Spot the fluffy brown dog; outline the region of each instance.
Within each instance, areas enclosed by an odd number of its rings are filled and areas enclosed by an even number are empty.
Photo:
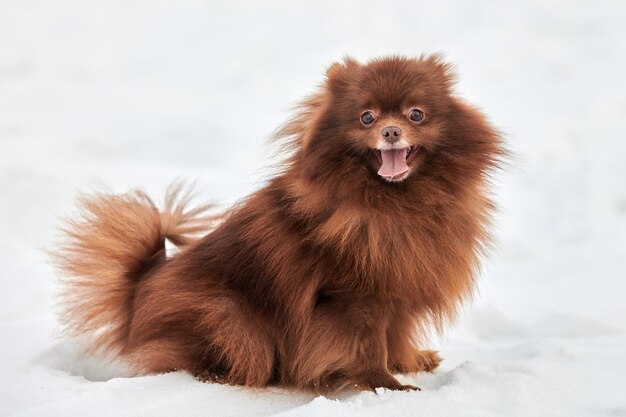
[[[504,153],[499,136],[480,113],[452,94],[453,75],[437,56],[411,59],[396,57],[377,59],[363,65],[349,58],[328,68],[325,84],[302,104],[294,118],[278,133],[292,150],[283,171],[212,226],[210,218],[203,217],[204,207],[186,212],[187,197],[172,190],[161,213],[144,194],[97,195],[83,200],[83,216],[66,227],[69,240],[56,256],[67,279],[65,323],[71,333],[92,335],[95,348],[116,353],[142,374],[180,369],[231,384],[254,386],[278,384],[320,391],[354,386],[360,389],[414,389],[398,382],[392,374],[432,370],[441,362],[435,351],[422,350],[427,333],[454,318],[461,303],[472,294],[479,255],[487,242],[491,203],[487,193],[488,177]],[[164,244],[166,238],[183,249],[176,255],[166,259]],[[211,227],[212,231],[196,241],[191,236]]]

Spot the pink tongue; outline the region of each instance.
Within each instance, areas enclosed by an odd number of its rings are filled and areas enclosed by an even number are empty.
[[[381,150],[382,164],[378,172],[378,174],[384,177],[394,177],[406,172],[409,168],[406,162],[407,147],[402,149],[392,150]]]

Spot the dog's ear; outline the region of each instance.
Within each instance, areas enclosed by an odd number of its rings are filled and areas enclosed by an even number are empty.
[[[425,64],[430,77],[438,82],[442,86],[449,90],[453,88],[456,82],[456,74],[451,64],[445,61],[442,55],[438,54],[429,54],[431,55],[421,56],[420,59]]]
[[[340,92],[344,90],[354,78],[360,67],[360,63],[354,59],[346,55],[343,60],[344,61],[333,63],[326,71],[326,87],[332,92]]]

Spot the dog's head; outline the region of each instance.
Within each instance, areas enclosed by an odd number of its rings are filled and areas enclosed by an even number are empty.
[[[452,95],[454,77],[448,65],[436,55],[412,59],[399,57],[378,59],[362,64],[349,58],[328,67],[326,80],[320,91],[304,102],[298,114],[279,134],[286,136],[296,136],[298,149],[297,156],[304,174],[310,177],[340,176],[349,181],[362,176],[387,185],[409,182],[427,170],[428,164],[445,165],[451,168],[466,168],[474,172],[480,172],[494,165],[499,151],[499,137],[480,113]]]

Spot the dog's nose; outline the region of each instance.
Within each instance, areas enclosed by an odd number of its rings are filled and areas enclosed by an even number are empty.
[[[398,141],[401,137],[402,131],[399,127],[393,126],[388,126],[384,128],[383,128],[381,132],[381,134],[384,140],[392,144]]]

